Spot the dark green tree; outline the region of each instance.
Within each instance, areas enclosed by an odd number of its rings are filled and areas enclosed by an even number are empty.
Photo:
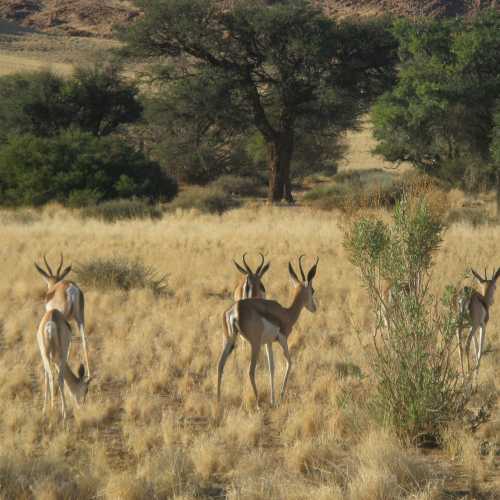
[[[399,42],[400,69],[398,82],[394,89],[380,97],[372,112],[376,138],[380,141],[376,151],[391,161],[409,161],[421,170],[461,185],[466,188],[475,189],[481,184],[495,182],[495,176],[491,166],[491,144],[495,107],[500,95],[500,12],[486,11],[471,19],[401,21],[397,22],[393,31]]]
[[[128,50],[143,58],[163,62],[154,81],[166,84],[173,95],[191,90],[188,110],[198,121],[201,132],[216,129],[223,131],[245,131],[258,130],[264,139],[269,173],[269,200],[292,200],[290,168],[299,129],[304,132],[331,127],[339,131],[351,126],[366,107],[392,80],[395,55],[395,41],[388,33],[383,22],[336,22],[326,17],[307,1],[291,0],[269,4],[261,0],[237,1],[225,11],[216,0],[154,0],[136,2],[144,9],[144,16],[122,36],[128,43]]]
[[[177,191],[177,182],[164,173],[158,164],[144,157],[142,153],[135,150],[123,140],[113,136],[98,138],[88,132],[69,129],[49,138],[37,137],[29,134],[10,136],[7,142],[0,150],[0,202],[5,205],[40,205],[50,201],[58,201],[65,204],[79,205],[117,198],[124,198],[134,196],[154,200],[168,201],[174,197]]]
[[[92,67],[78,68],[69,79],[46,71],[34,73],[22,73],[0,77],[0,144],[5,141],[10,134],[32,134],[43,137],[52,136],[69,127],[76,127],[98,136],[108,135],[117,129],[119,125],[136,121],[142,116],[142,106],[137,98],[138,89],[123,79],[117,66],[111,65],[97,65]]]

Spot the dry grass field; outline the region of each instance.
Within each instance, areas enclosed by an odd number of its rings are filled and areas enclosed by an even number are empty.
[[[336,213],[315,212],[302,208],[242,208],[217,217],[187,212],[171,214],[158,221],[131,221],[112,224],[80,219],[73,213],[51,205],[42,211],[0,212],[0,412],[0,497],[50,499],[87,498],[128,499],[155,498],[303,499],[498,498],[500,422],[495,404],[499,389],[498,368],[500,361],[500,298],[492,310],[477,393],[470,407],[473,412],[490,400],[490,417],[473,433],[465,423],[458,423],[445,434],[442,450],[425,453],[399,441],[373,419],[368,404],[375,384],[367,361],[373,320],[364,291],[342,248],[343,231]],[[94,259],[120,256],[145,263],[166,274],[170,293],[157,297],[150,290],[107,290],[85,287],[87,334],[93,379],[85,407],[71,410],[66,424],[61,420],[58,398],[54,410],[42,415],[43,369],[34,334],[43,312],[44,284],[32,265],[46,253],[55,262],[60,251],[77,266]],[[241,338],[225,369],[222,407],[216,405],[216,366],[222,343],[221,313],[231,304],[231,291],[239,275],[230,261],[245,252],[263,252],[272,264],[264,280],[269,296],[287,305],[291,290],[286,268],[288,261],[305,252],[308,266],[316,256],[320,258],[315,286],[318,309],[314,315],[304,310],[289,341],[293,364],[285,400],[272,409],[265,356],[261,356],[256,373],[262,409],[256,409],[247,373],[250,350]],[[494,225],[477,228],[459,224],[448,229],[434,272],[435,287],[457,281],[467,266],[499,266],[500,227]],[[79,363],[80,345],[75,338],[70,363],[75,371]],[[280,383],[285,363],[276,348],[276,381]]]

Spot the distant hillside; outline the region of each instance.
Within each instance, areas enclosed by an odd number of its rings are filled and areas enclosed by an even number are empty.
[[[26,27],[34,28],[41,31],[58,32],[76,36],[95,36],[108,37],[112,36],[112,25],[129,22],[140,13],[131,2],[124,0],[0,0],[0,17],[9,20]]]
[[[123,0],[0,0],[0,18],[11,20],[23,26],[37,29],[43,31],[62,32],[70,35],[111,37],[113,25],[129,22],[140,13],[131,1]],[[500,0],[314,0],[328,14],[334,16],[367,15],[379,15],[389,13],[407,16],[446,16],[467,15],[484,8],[500,6]],[[221,0],[221,4],[230,4],[232,0]]]

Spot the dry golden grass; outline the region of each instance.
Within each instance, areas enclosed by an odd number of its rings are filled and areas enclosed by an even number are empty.
[[[374,388],[364,349],[369,348],[372,320],[364,293],[342,247],[342,232],[335,214],[295,208],[245,208],[218,217],[179,211],[159,221],[131,221],[112,224],[82,219],[54,205],[40,212],[0,213],[2,228],[0,235],[0,405],[0,494],[5,498],[160,498],[227,497],[231,499],[436,498],[454,483],[452,476],[445,487],[438,467],[429,467],[425,457],[398,443],[375,423],[365,404]],[[46,253],[54,260],[60,251],[75,264],[96,257],[127,256],[168,274],[168,285],[174,295],[157,297],[150,290],[106,291],[85,288],[86,318],[91,367],[95,376],[85,408],[75,411],[64,427],[57,406],[45,419],[42,415],[43,372],[34,333],[42,315],[44,286],[32,263]],[[221,347],[221,314],[230,304],[230,292],[238,276],[230,260],[245,252],[263,252],[272,264],[265,280],[268,296],[288,304],[290,290],[286,268],[288,260],[302,253],[320,258],[316,283],[318,312],[303,312],[289,342],[294,362],[285,401],[270,409],[268,377],[263,355],[259,363],[257,382],[263,409],[257,412],[247,374],[249,349],[241,340],[226,366],[223,388],[224,405],[218,409],[215,399],[216,366]],[[435,280],[438,285],[456,281],[468,265],[496,265],[500,228],[457,225],[449,229],[437,261]],[[490,487],[496,464],[492,455],[479,462],[479,439],[460,426],[460,443],[450,437],[439,458],[442,462],[457,460],[474,480],[474,488]],[[496,370],[500,361],[499,300],[491,313],[477,404],[489,393],[498,393]],[[498,443],[498,414],[482,438]],[[76,369],[81,345],[75,341],[70,364]],[[276,375],[280,383],[285,363],[278,353]],[[367,333],[358,339],[353,323]]]

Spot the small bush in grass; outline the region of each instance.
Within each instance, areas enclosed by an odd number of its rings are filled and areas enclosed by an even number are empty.
[[[217,188],[226,193],[239,196],[259,196],[265,194],[264,186],[260,183],[258,179],[250,177],[244,177],[233,175],[225,175],[220,177],[215,181],[211,183],[211,186]]]
[[[85,207],[80,210],[80,215],[84,218],[94,218],[109,222],[114,222],[119,220],[132,219],[146,219],[144,218],[159,219],[162,217],[162,211],[159,207],[142,200],[130,200],[122,199],[120,200],[115,200]]]
[[[179,209],[195,209],[205,213],[214,213],[221,214],[228,210],[239,207],[242,204],[228,193],[217,187],[211,187],[201,188],[190,188],[190,189],[180,193],[174,201],[167,206],[172,210]]]
[[[116,257],[114,258],[97,258],[78,265],[76,271],[78,278],[78,282],[84,286],[105,290],[112,289],[118,289],[126,291],[138,288],[143,288],[152,290],[155,295],[165,295],[169,293],[165,277],[158,274],[156,270],[151,267],[148,267],[138,260],[129,260],[124,257]]]
[[[496,222],[487,212],[484,208],[459,208],[450,210],[447,219],[447,224],[463,223],[470,224],[473,228],[481,225]]]
[[[461,413],[469,395],[468,382],[459,377],[458,368],[454,362],[457,346],[455,333],[461,322],[459,311],[453,299],[456,293],[452,286],[446,289],[442,298],[433,296],[429,290],[430,272],[434,255],[442,240],[443,225],[439,214],[431,210],[424,197],[412,198],[405,194],[394,210],[393,223],[389,225],[380,220],[364,217],[353,222],[346,233],[344,244],[351,261],[358,269],[371,301],[376,322],[373,337],[374,354],[371,365],[377,380],[376,403],[384,420],[394,427],[399,436],[414,438],[429,434],[436,437],[447,424]],[[384,291],[390,285],[391,299]]]

